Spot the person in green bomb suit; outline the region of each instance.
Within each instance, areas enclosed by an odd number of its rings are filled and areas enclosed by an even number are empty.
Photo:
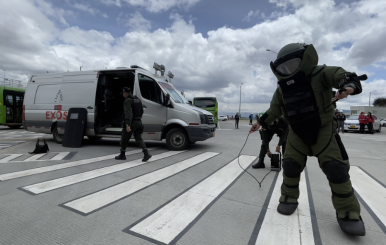
[[[272,71],[278,80],[278,86],[274,94],[268,111],[260,117],[259,121],[250,128],[251,134],[263,126],[269,125],[283,114],[288,121],[290,126],[285,153],[283,159],[283,182],[281,188],[281,194],[277,211],[282,215],[292,215],[298,206],[300,176],[306,164],[307,156],[314,156],[318,158],[320,167],[328,179],[332,194],[332,202],[335,209],[338,223],[343,232],[351,235],[360,236],[365,236],[365,227],[360,214],[360,205],[354,193],[349,174],[349,158],[340,138],[336,131],[335,109],[337,100],[345,98],[349,95],[354,95],[362,93],[361,80],[368,79],[346,71],[342,67],[325,66],[318,66],[318,55],[312,44],[308,45],[296,43],[292,43],[283,47],[279,52],[275,61],[270,63]],[[332,88],[339,89],[335,94]]]
[[[266,154],[270,157],[271,157],[271,152],[269,148],[269,144],[275,134],[279,137],[279,141],[277,146],[276,147],[276,152],[280,152],[281,148],[284,155],[285,151],[285,150],[288,132],[288,124],[285,120],[285,119],[281,117],[277,119],[272,123],[266,127],[262,127],[260,131],[261,137],[262,142],[258,162],[252,165],[252,168],[256,169],[261,168],[265,168],[264,158]]]
[[[143,112],[143,108],[141,100],[137,96],[133,96],[131,93],[130,88],[124,87],[122,92],[125,98],[124,103],[124,120],[122,123],[122,134],[120,144],[121,148],[120,150],[120,154],[114,158],[117,160],[126,160],[125,151],[131,137],[134,133],[135,142],[143,151],[145,157],[141,160],[145,162],[152,158],[143,140],[142,139],[141,135],[143,131],[143,127],[141,119]]]

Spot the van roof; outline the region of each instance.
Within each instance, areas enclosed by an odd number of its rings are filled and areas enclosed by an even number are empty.
[[[161,76],[155,76],[155,74],[150,72],[143,68],[136,66],[132,68],[126,67],[119,67],[116,69],[93,70],[77,71],[66,72],[56,73],[49,73],[35,74],[31,76],[35,77],[46,78],[51,78],[60,77],[64,75],[91,75],[95,74],[96,77],[99,71],[101,73],[107,72],[128,71],[134,71],[138,70],[142,73],[151,77],[159,81],[164,81],[166,78],[163,79]]]

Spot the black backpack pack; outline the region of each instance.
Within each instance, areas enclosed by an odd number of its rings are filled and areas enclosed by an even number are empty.
[[[40,145],[39,142],[39,138],[37,141],[35,149],[33,152],[29,152],[29,154],[38,154],[47,153],[49,150],[48,146],[44,138],[43,137],[44,145]]]

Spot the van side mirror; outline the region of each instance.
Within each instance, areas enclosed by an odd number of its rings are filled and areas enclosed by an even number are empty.
[[[164,98],[164,105],[166,106],[170,106],[171,102],[170,101],[170,95],[167,93]]]

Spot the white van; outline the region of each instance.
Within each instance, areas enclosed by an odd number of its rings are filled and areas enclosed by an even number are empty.
[[[184,150],[189,144],[215,137],[215,125],[213,115],[206,111],[190,105],[189,103],[171,83],[172,73],[169,81],[163,77],[164,67],[161,72],[162,76],[157,75],[157,70],[160,66],[155,63],[156,72],[153,74],[138,66],[125,67],[111,70],[68,72],[67,73],[32,75],[26,89],[23,108],[23,126],[25,130],[41,133],[53,134],[54,140],[58,143],[62,142],[69,108],[86,108],[88,112],[85,134],[89,139],[95,140],[105,137],[121,137],[121,124],[123,120],[123,106],[124,98],[121,93],[123,87],[129,87],[134,94],[142,100],[144,111],[142,121],[145,129],[141,137],[145,140],[161,140],[166,139],[167,146],[173,150]]]

